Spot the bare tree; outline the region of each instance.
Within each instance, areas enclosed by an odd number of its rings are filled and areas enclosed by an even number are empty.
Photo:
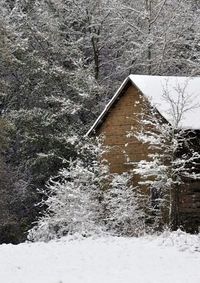
[[[126,46],[122,52],[123,62],[121,66],[121,70],[129,70],[130,73],[153,74],[161,75],[168,74],[193,74],[198,72],[198,62],[199,52],[198,43],[199,25],[198,27],[199,12],[193,8],[193,1],[181,1],[161,0],[125,1],[119,0],[115,6],[117,16],[121,25],[122,46]]]
[[[180,226],[179,215],[179,201],[180,189],[186,179],[200,179],[200,174],[197,167],[200,161],[200,152],[194,145],[196,141],[194,130],[185,129],[180,125],[186,112],[200,106],[192,103],[192,97],[189,97],[186,90],[187,88],[187,83],[184,87],[179,85],[173,90],[173,97],[168,88],[163,89],[163,103],[167,103],[169,106],[170,121],[166,121],[154,107],[150,111],[146,112],[140,116],[141,130],[132,133],[139,141],[148,145],[149,152],[148,159],[137,162],[133,162],[134,166],[134,173],[139,175],[141,179],[140,184],[147,187],[152,198],[153,205],[155,205],[157,212],[162,211],[162,214],[165,220],[172,229],[176,229]]]

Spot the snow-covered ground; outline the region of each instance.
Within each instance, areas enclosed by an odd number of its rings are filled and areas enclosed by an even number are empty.
[[[58,241],[52,241],[48,243],[25,243],[15,246],[10,244],[0,246],[0,282],[5,283],[120,283],[199,283],[200,281],[200,236],[194,236],[179,232],[173,233],[166,233],[158,237],[126,238],[107,237],[82,239],[78,238],[74,240],[68,237]]]

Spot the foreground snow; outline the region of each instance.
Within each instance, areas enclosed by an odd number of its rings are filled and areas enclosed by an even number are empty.
[[[70,239],[69,237],[59,241],[54,241],[47,243],[36,243],[30,244],[26,243],[18,245],[0,245],[0,282],[5,283],[109,283],[186,283],[200,283],[200,236],[193,236],[180,232],[175,233],[166,233],[158,237],[127,238],[105,237],[94,239],[82,239],[78,238],[74,240]]]

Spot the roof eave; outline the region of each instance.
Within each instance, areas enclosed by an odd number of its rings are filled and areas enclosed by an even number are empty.
[[[97,128],[103,121],[103,119],[106,115],[121,93],[128,83],[131,82],[132,84],[132,81],[129,76],[123,81],[123,82],[111,99],[107,105],[106,105],[104,109],[100,115],[96,120],[92,126],[85,135],[85,137],[89,136],[95,132]]]

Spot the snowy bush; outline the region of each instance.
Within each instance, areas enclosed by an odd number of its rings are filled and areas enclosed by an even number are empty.
[[[44,203],[47,209],[42,217],[38,221],[35,227],[29,231],[29,236],[27,237],[31,240],[42,240],[47,241],[54,238],[59,238],[68,234],[80,233],[86,236],[100,232],[101,228],[101,220],[100,222],[101,208],[99,203],[100,193],[100,183],[102,176],[100,176],[101,169],[94,164],[89,167],[85,167],[83,161],[79,160],[74,161],[70,161],[68,169],[61,170],[57,181],[51,180],[48,185],[48,195]]]
[[[34,241],[47,241],[67,235],[77,234],[78,233],[84,236],[97,235],[103,232],[119,235],[129,236],[138,235],[144,232],[144,213],[141,209],[138,196],[137,189],[132,186],[132,175],[128,174],[110,174],[107,166],[101,157],[105,149],[101,145],[99,140],[95,143],[86,142],[77,144],[80,157],[70,161],[67,168],[60,170],[59,175],[51,179],[47,185],[47,189],[43,192],[45,197],[42,204],[46,209],[33,228],[29,230],[28,239]]]
[[[126,173],[122,174],[115,174],[109,187],[104,193],[104,198],[103,203],[105,211],[105,221],[107,229],[112,233],[119,236],[136,236],[144,233],[145,229],[145,215],[144,211],[141,207],[141,200],[139,193],[136,188],[132,186],[132,175]]]
[[[70,162],[69,168],[61,170],[57,181],[51,180],[48,185],[48,193],[47,198],[43,203],[47,208],[43,215],[39,218],[35,226],[29,232],[28,239],[34,241],[47,241],[64,236],[78,233],[84,236],[97,235],[104,233],[110,233],[119,236],[137,236],[143,234],[145,230],[145,215],[144,211],[140,206],[140,197],[137,192],[137,188],[134,188],[131,184],[131,176],[128,174],[122,174],[108,175],[107,166],[93,163],[88,167],[80,160]]]

